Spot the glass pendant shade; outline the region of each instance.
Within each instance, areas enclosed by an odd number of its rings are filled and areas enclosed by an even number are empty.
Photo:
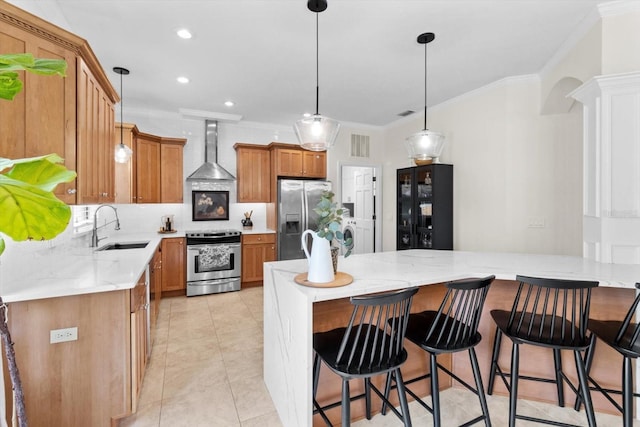
[[[131,157],[132,155],[132,151],[129,147],[122,143],[115,145],[115,150],[114,157],[116,162],[119,163],[127,163]]]
[[[424,126],[422,130],[406,138],[405,145],[409,155],[417,165],[431,164],[433,160],[438,158],[441,154],[444,146],[445,140],[444,135],[440,133],[427,130],[427,44],[435,39],[434,33],[428,32],[420,34],[417,38],[418,43],[424,45],[424,57],[425,59],[424,72],[425,79],[424,84]]]
[[[445,139],[443,134],[427,130],[423,130],[412,135],[405,140],[405,145],[411,159],[412,157],[417,165],[430,163],[432,159],[437,158],[440,156],[444,147]]]
[[[294,129],[300,145],[305,149],[312,151],[324,151],[333,146],[335,142],[340,126],[339,122],[333,119],[317,114],[307,117],[305,117],[295,122]]]

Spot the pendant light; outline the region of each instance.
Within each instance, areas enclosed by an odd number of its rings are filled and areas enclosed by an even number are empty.
[[[412,158],[417,165],[431,164],[433,159],[437,159],[440,155],[444,146],[444,135],[440,133],[427,130],[427,44],[435,39],[434,33],[427,32],[419,35],[417,38],[417,42],[425,45],[425,73],[424,112],[424,123],[423,130],[410,136],[404,141],[410,158]]]
[[[327,4],[326,0],[308,0],[307,5],[308,9],[316,14],[316,110],[315,114],[308,117],[304,117],[295,122],[294,129],[299,142],[302,148],[312,151],[324,151],[334,145],[340,126],[340,124],[335,120],[319,114],[319,59],[318,48],[319,44],[318,39],[318,14],[327,9]]]
[[[113,70],[116,73],[120,75],[120,95],[121,99],[120,108],[120,143],[115,146],[115,161],[118,163],[127,163],[131,157],[132,153],[131,149],[123,143],[123,103],[122,76],[130,74],[129,70],[121,67],[114,67]]]

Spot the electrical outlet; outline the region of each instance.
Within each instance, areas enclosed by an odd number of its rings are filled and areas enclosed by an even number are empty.
[[[68,328],[53,330],[50,331],[50,342],[51,344],[70,341],[76,341],[78,338],[78,327],[72,327]]]
[[[528,228],[545,228],[546,224],[545,223],[545,218],[543,217],[529,217],[528,222]]]

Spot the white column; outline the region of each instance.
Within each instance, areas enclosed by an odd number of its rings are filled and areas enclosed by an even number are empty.
[[[583,254],[585,258],[605,263],[628,264],[640,264],[640,72],[595,77],[568,95],[583,103],[583,149]]]

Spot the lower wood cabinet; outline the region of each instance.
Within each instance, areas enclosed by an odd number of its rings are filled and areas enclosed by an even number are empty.
[[[276,260],[276,233],[266,233],[264,234],[242,234],[242,265],[241,278],[242,286],[257,286],[262,285],[263,279],[263,263]]]
[[[149,303],[150,317],[150,325],[152,333],[151,346],[153,343],[154,331],[159,311],[162,288],[162,257],[161,246],[158,246],[150,263],[149,264],[149,287],[150,299]]]
[[[131,412],[135,413],[137,409],[138,400],[142,386],[147,360],[148,347],[147,324],[147,314],[148,306],[146,300],[146,274],[143,274],[134,288],[130,291],[131,303],[131,318],[130,322],[131,332],[130,338],[131,344]]]
[[[161,245],[162,261],[162,292],[175,291],[186,291],[186,249],[185,238],[164,238]]]
[[[27,415],[30,426],[62,427],[75,426],[112,427],[113,421],[131,414],[137,404],[137,395],[141,383],[146,354],[146,310],[139,297],[144,295],[144,274],[139,281],[142,286],[131,289],[9,303],[9,324],[24,391]],[[50,330],[78,327],[78,340],[73,341],[50,344]],[[5,390],[11,390],[9,376],[5,375]]]

